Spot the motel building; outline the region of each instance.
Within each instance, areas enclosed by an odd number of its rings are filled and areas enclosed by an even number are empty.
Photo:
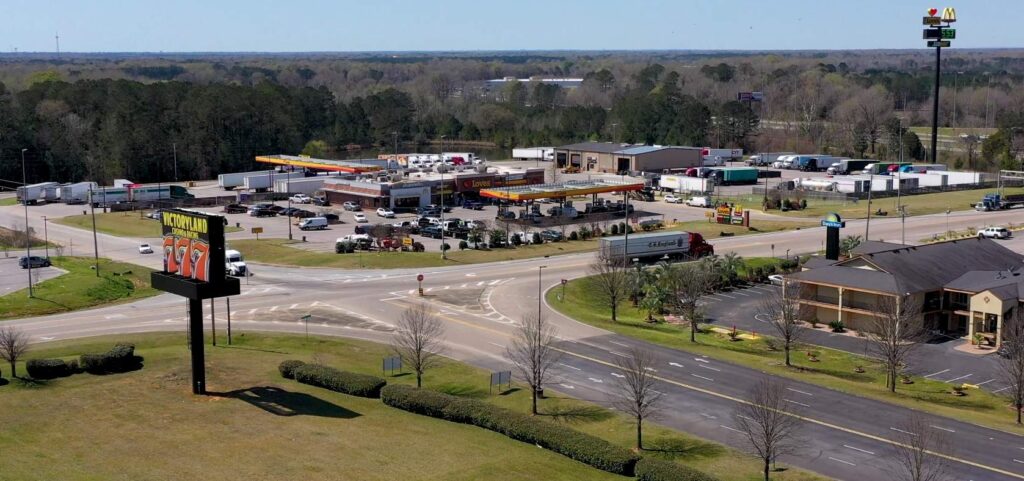
[[[857,247],[849,258],[842,260],[813,258],[805,264],[802,271],[786,276],[785,288],[787,297],[795,295],[800,304],[800,318],[808,321],[816,318],[821,324],[839,320],[849,329],[870,331],[880,298],[908,296],[909,301],[920,307],[921,323],[932,333],[973,338],[976,333],[981,334],[986,344],[999,347],[1004,319],[1015,314],[1024,304],[1024,257],[989,239],[973,238],[916,246],[869,241]]]

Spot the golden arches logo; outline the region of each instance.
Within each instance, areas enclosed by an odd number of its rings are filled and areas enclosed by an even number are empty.
[[[943,10],[941,20],[944,22],[949,23],[956,22],[956,15],[955,8],[951,7],[945,7]]]

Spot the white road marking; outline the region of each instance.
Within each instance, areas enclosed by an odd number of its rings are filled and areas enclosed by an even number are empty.
[[[259,309],[253,308],[248,311],[249,314],[253,314]]]
[[[587,379],[589,380],[596,383],[603,383],[603,380],[591,377]]]
[[[828,459],[845,464],[852,466],[857,466],[854,463],[836,458],[832,457],[829,457]]]
[[[506,346],[492,342],[489,342],[487,343],[497,347],[503,348]]]
[[[813,396],[814,395],[808,392],[802,391],[787,387],[786,389],[790,391],[802,394],[809,396]]]
[[[917,434],[900,429],[893,427],[888,428],[893,431],[900,432],[909,435],[913,436],[917,436]]]
[[[709,363],[709,361],[704,359],[698,358],[694,358],[695,361],[706,363]]]
[[[290,309],[296,309],[298,307],[298,303],[294,303],[296,304],[292,304],[289,308]]]
[[[575,386],[568,384],[563,383],[559,385],[561,386],[568,389],[575,389]]]
[[[717,419],[717,417],[706,413],[698,413],[702,416],[708,419]]]
[[[485,281],[480,281],[476,283],[477,286],[481,286],[485,284]]]
[[[676,367],[682,368],[684,366],[678,363],[672,362],[667,363],[671,366]]]
[[[622,357],[629,357],[628,355],[614,351],[607,351],[614,355],[616,355]]]
[[[574,370],[580,371],[583,369],[573,366],[563,363],[558,363],[563,366]]]
[[[612,376],[619,378],[624,378],[627,376],[617,373],[611,373]]]
[[[736,299],[736,297],[730,296],[723,293],[717,293],[716,295],[724,297],[731,299]]]
[[[386,301],[402,299],[405,297],[403,296],[395,296],[397,297],[393,297],[378,299],[381,301]]]
[[[275,305],[276,306],[273,306],[269,309],[271,313],[272,312],[277,310],[279,306]]]
[[[997,393],[1008,389],[1012,386],[1006,386],[1006,387],[993,391],[993,393]]]
[[[871,451],[844,444],[843,447],[853,450],[872,455],[875,455],[875,453]]]
[[[498,284],[502,282],[503,281],[502,279],[498,279],[498,280],[491,281],[488,285],[493,286]]]
[[[1024,461],[1023,461],[1013,458],[1012,460],[1017,463],[1019,463],[1024,464]]]
[[[623,347],[631,347],[628,345],[620,342],[614,341],[608,341],[609,343],[617,345]]]
[[[980,386],[991,382],[995,380],[994,378],[977,384],[975,385]]]
[[[475,277],[478,275],[474,273],[468,273],[464,276],[469,277]]]
[[[810,408],[811,406],[807,404],[788,399],[784,399],[784,401],[794,404],[804,407]]]
[[[46,336],[40,336],[40,339],[46,341],[50,341],[55,339],[54,337]]]
[[[948,432],[953,433],[957,432],[956,431],[952,429],[942,427],[934,425],[931,425],[931,427],[937,429]]]
[[[652,372],[657,372],[657,370],[653,368],[649,367],[644,367],[645,370]]]
[[[923,376],[924,378],[928,378],[950,371],[950,369],[944,369],[944,370],[927,375]]]
[[[751,295],[741,292],[743,291],[730,291],[734,294],[741,295],[745,297],[749,297]]]
[[[714,371],[719,372],[721,372],[721,369],[716,368],[701,364],[699,367]]]
[[[973,373],[971,374],[969,374],[955,378],[944,381],[947,383],[951,383],[958,380],[967,378],[973,375]]]
[[[739,430],[728,426],[722,425],[719,426],[722,428],[742,434],[742,431]]]
[[[691,374],[692,376],[709,381],[713,382],[715,381],[711,378],[706,377],[695,374]]]

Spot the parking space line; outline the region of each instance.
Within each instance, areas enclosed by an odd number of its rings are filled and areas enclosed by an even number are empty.
[[[993,391],[993,393],[997,393],[1008,389],[1012,386],[1006,386],[1006,387]]]
[[[969,374],[944,381],[947,383],[951,383],[958,380],[967,378],[973,375],[973,373],[971,374]]]
[[[976,384],[976,386],[980,386],[991,382],[997,380],[994,378],[983,382]]]
[[[931,427],[937,429],[948,432],[953,433],[957,432],[956,431],[952,429],[942,427],[934,425],[931,425]]]
[[[731,291],[732,294],[740,295],[745,297],[749,297],[750,295],[738,290],[736,291]]]
[[[742,434],[742,431],[739,430],[728,426],[722,425],[719,426],[722,428]]]
[[[695,374],[691,374],[692,376],[709,381],[714,382],[714,379],[702,376]]]
[[[843,447],[853,450],[857,451],[871,455],[875,455],[875,453],[871,451],[844,444]]]
[[[854,463],[840,459],[832,457],[827,458],[829,459],[840,463],[846,464],[852,466],[857,466]]]
[[[798,405],[804,407],[810,408],[811,406],[808,404],[807,404],[784,398],[783,400],[790,403]]]
[[[809,396],[813,396],[813,394],[811,393],[787,387],[786,389],[790,391],[802,394]]]
[[[950,369],[944,369],[944,370],[927,375],[923,376],[924,378],[928,378],[950,371]]]

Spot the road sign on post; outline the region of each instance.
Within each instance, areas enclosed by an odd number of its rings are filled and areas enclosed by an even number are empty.
[[[299,319],[304,322],[305,326],[305,336],[308,341],[308,321],[310,320],[311,316],[312,315],[308,314],[303,316]]]
[[[422,283],[424,279],[424,277],[422,274],[418,274],[417,277],[418,286],[418,290],[419,296],[423,296],[423,292]]]
[[[394,375],[394,371],[397,370],[401,372],[402,367],[401,356],[392,356],[390,357],[383,358],[382,367],[382,371],[391,375]]]
[[[491,372],[490,378],[489,393],[493,393],[493,386],[498,385],[500,390],[500,385],[507,384],[507,389],[511,389],[511,371],[499,371],[497,372]]]
[[[259,234],[263,233],[263,227],[252,227],[250,232],[256,236],[256,240],[259,240]]]

